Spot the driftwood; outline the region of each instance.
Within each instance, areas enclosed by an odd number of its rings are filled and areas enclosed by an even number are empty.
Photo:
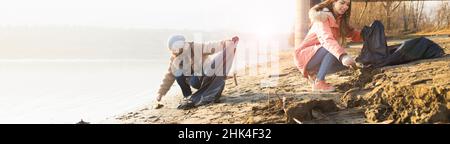
[[[289,75],[289,73],[286,73],[282,74],[277,74],[269,75],[269,78],[277,77],[281,77]]]
[[[235,84],[237,86],[238,86],[236,73],[235,72],[233,76]]]

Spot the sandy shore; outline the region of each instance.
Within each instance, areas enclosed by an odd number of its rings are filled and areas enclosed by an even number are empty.
[[[134,111],[118,116],[105,122],[123,123],[152,124],[246,124],[283,123],[336,123],[340,124],[359,123],[447,123],[450,116],[448,112],[450,107],[450,58],[447,56],[443,58],[419,61],[403,65],[374,70],[379,72],[370,72],[347,70],[328,76],[327,80],[338,88],[338,92],[328,93],[317,93],[311,92],[311,88],[306,79],[302,78],[301,74],[295,67],[293,61],[293,50],[280,52],[280,72],[277,77],[269,73],[262,73],[255,76],[241,76],[237,78],[238,82],[237,87],[232,79],[228,80],[224,91],[219,103],[203,106],[189,110],[180,110],[176,109],[182,97],[175,91],[179,90],[175,85],[170,95],[165,97],[163,101],[165,105],[162,109],[154,110],[151,104],[143,106]],[[450,38],[433,38],[432,40],[438,43],[445,49],[446,53],[450,53]],[[361,46],[353,46],[347,50],[351,55],[355,56],[359,53]],[[277,86],[265,86],[266,82],[275,82]]]

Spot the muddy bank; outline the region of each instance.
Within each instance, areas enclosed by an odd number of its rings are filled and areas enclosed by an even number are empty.
[[[386,123],[448,123],[450,119],[450,56],[447,55],[442,58],[425,60],[421,60],[401,65],[385,67],[377,69],[365,69],[354,71],[345,71],[338,74],[341,76],[350,76],[349,80],[336,86],[338,90],[344,93],[340,98],[339,103],[346,108],[360,108],[365,110],[364,115],[367,123],[377,123],[381,122]],[[450,39],[446,38],[436,38],[432,40],[439,44],[448,55],[450,52]]]
[[[333,100],[297,100],[294,98],[289,98],[283,97],[282,99],[274,100],[269,102],[263,106],[256,106],[252,108],[252,112],[245,123],[249,124],[264,123],[281,123],[294,124],[315,123],[318,121],[323,120],[328,118],[327,114],[332,112],[336,112],[340,110]]]
[[[399,123],[448,123],[450,114],[449,112],[450,80],[450,55],[443,58],[413,62],[405,65],[394,66],[377,69],[371,69],[361,70],[349,81],[338,86],[341,91],[347,91],[341,98],[340,101],[346,108],[361,107],[365,108],[365,115],[367,122],[372,123],[384,122]]]

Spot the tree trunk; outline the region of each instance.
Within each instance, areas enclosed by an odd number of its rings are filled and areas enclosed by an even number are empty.
[[[386,21],[387,23],[387,30],[391,30],[391,11],[386,11],[386,16],[387,14],[386,18],[387,17]]]
[[[420,30],[421,29],[420,26],[420,20],[422,19],[422,15],[424,7],[424,2],[422,1],[423,2],[418,2],[419,6],[418,4],[419,11],[417,19],[417,23],[416,21],[417,24],[417,26]]]
[[[450,11],[450,7],[447,7],[446,12],[445,12],[447,15],[447,26],[445,27],[450,28],[450,13],[449,15]],[[448,3],[447,2],[447,4],[448,4]]]
[[[386,15],[386,20],[387,30],[391,30],[391,19],[392,15],[391,15],[393,11],[395,11],[402,2],[401,1],[394,6],[392,4],[395,2],[391,1],[386,1],[388,2],[384,2],[383,5],[385,9]]]
[[[297,0],[296,3],[296,14],[295,33],[294,40],[295,44],[294,44],[296,48],[300,45],[303,40],[305,36],[308,31],[309,21],[308,14],[310,2],[309,0]]]
[[[403,6],[403,31],[406,32],[408,31],[408,18],[406,8],[406,3],[404,3]]]
[[[390,10],[392,2],[388,1],[389,2],[384,2],[383,5],[385,9],[386,19],[386,29],[389,30],[390,30]]]
[[[365,5],[362,12],[361,12],[359,17],[358,20],[357,24],[360,25],[361,23],[362,18],[367,8],[368,4],[368,0],[365,0]]]
[[[416,31],[417,31],[417,13],[416,8],[414,2],[411,2],[410,5],[410,11],[412,20],[411,20],[413,24],[413,30]]]

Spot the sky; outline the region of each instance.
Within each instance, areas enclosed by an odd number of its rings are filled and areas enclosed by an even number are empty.
[[[263,30],[269,32],[288,32],[292,30],[295,16],[295,0],[189,0],[0,0],[0,26],[64,25],[130,28],[174,29],[209,30],[233,30],[254,32]]]
[[[295,16],[295,0],[0,0],[0,26],[14,26],[55,25],[86,26],[108,27],[119,28],[138,28],[190,30],[201,30],[205,31],[224,30],[232,30],[246,32],[263,32],[267,33],[282,32],[291,32],[293,28]]]

